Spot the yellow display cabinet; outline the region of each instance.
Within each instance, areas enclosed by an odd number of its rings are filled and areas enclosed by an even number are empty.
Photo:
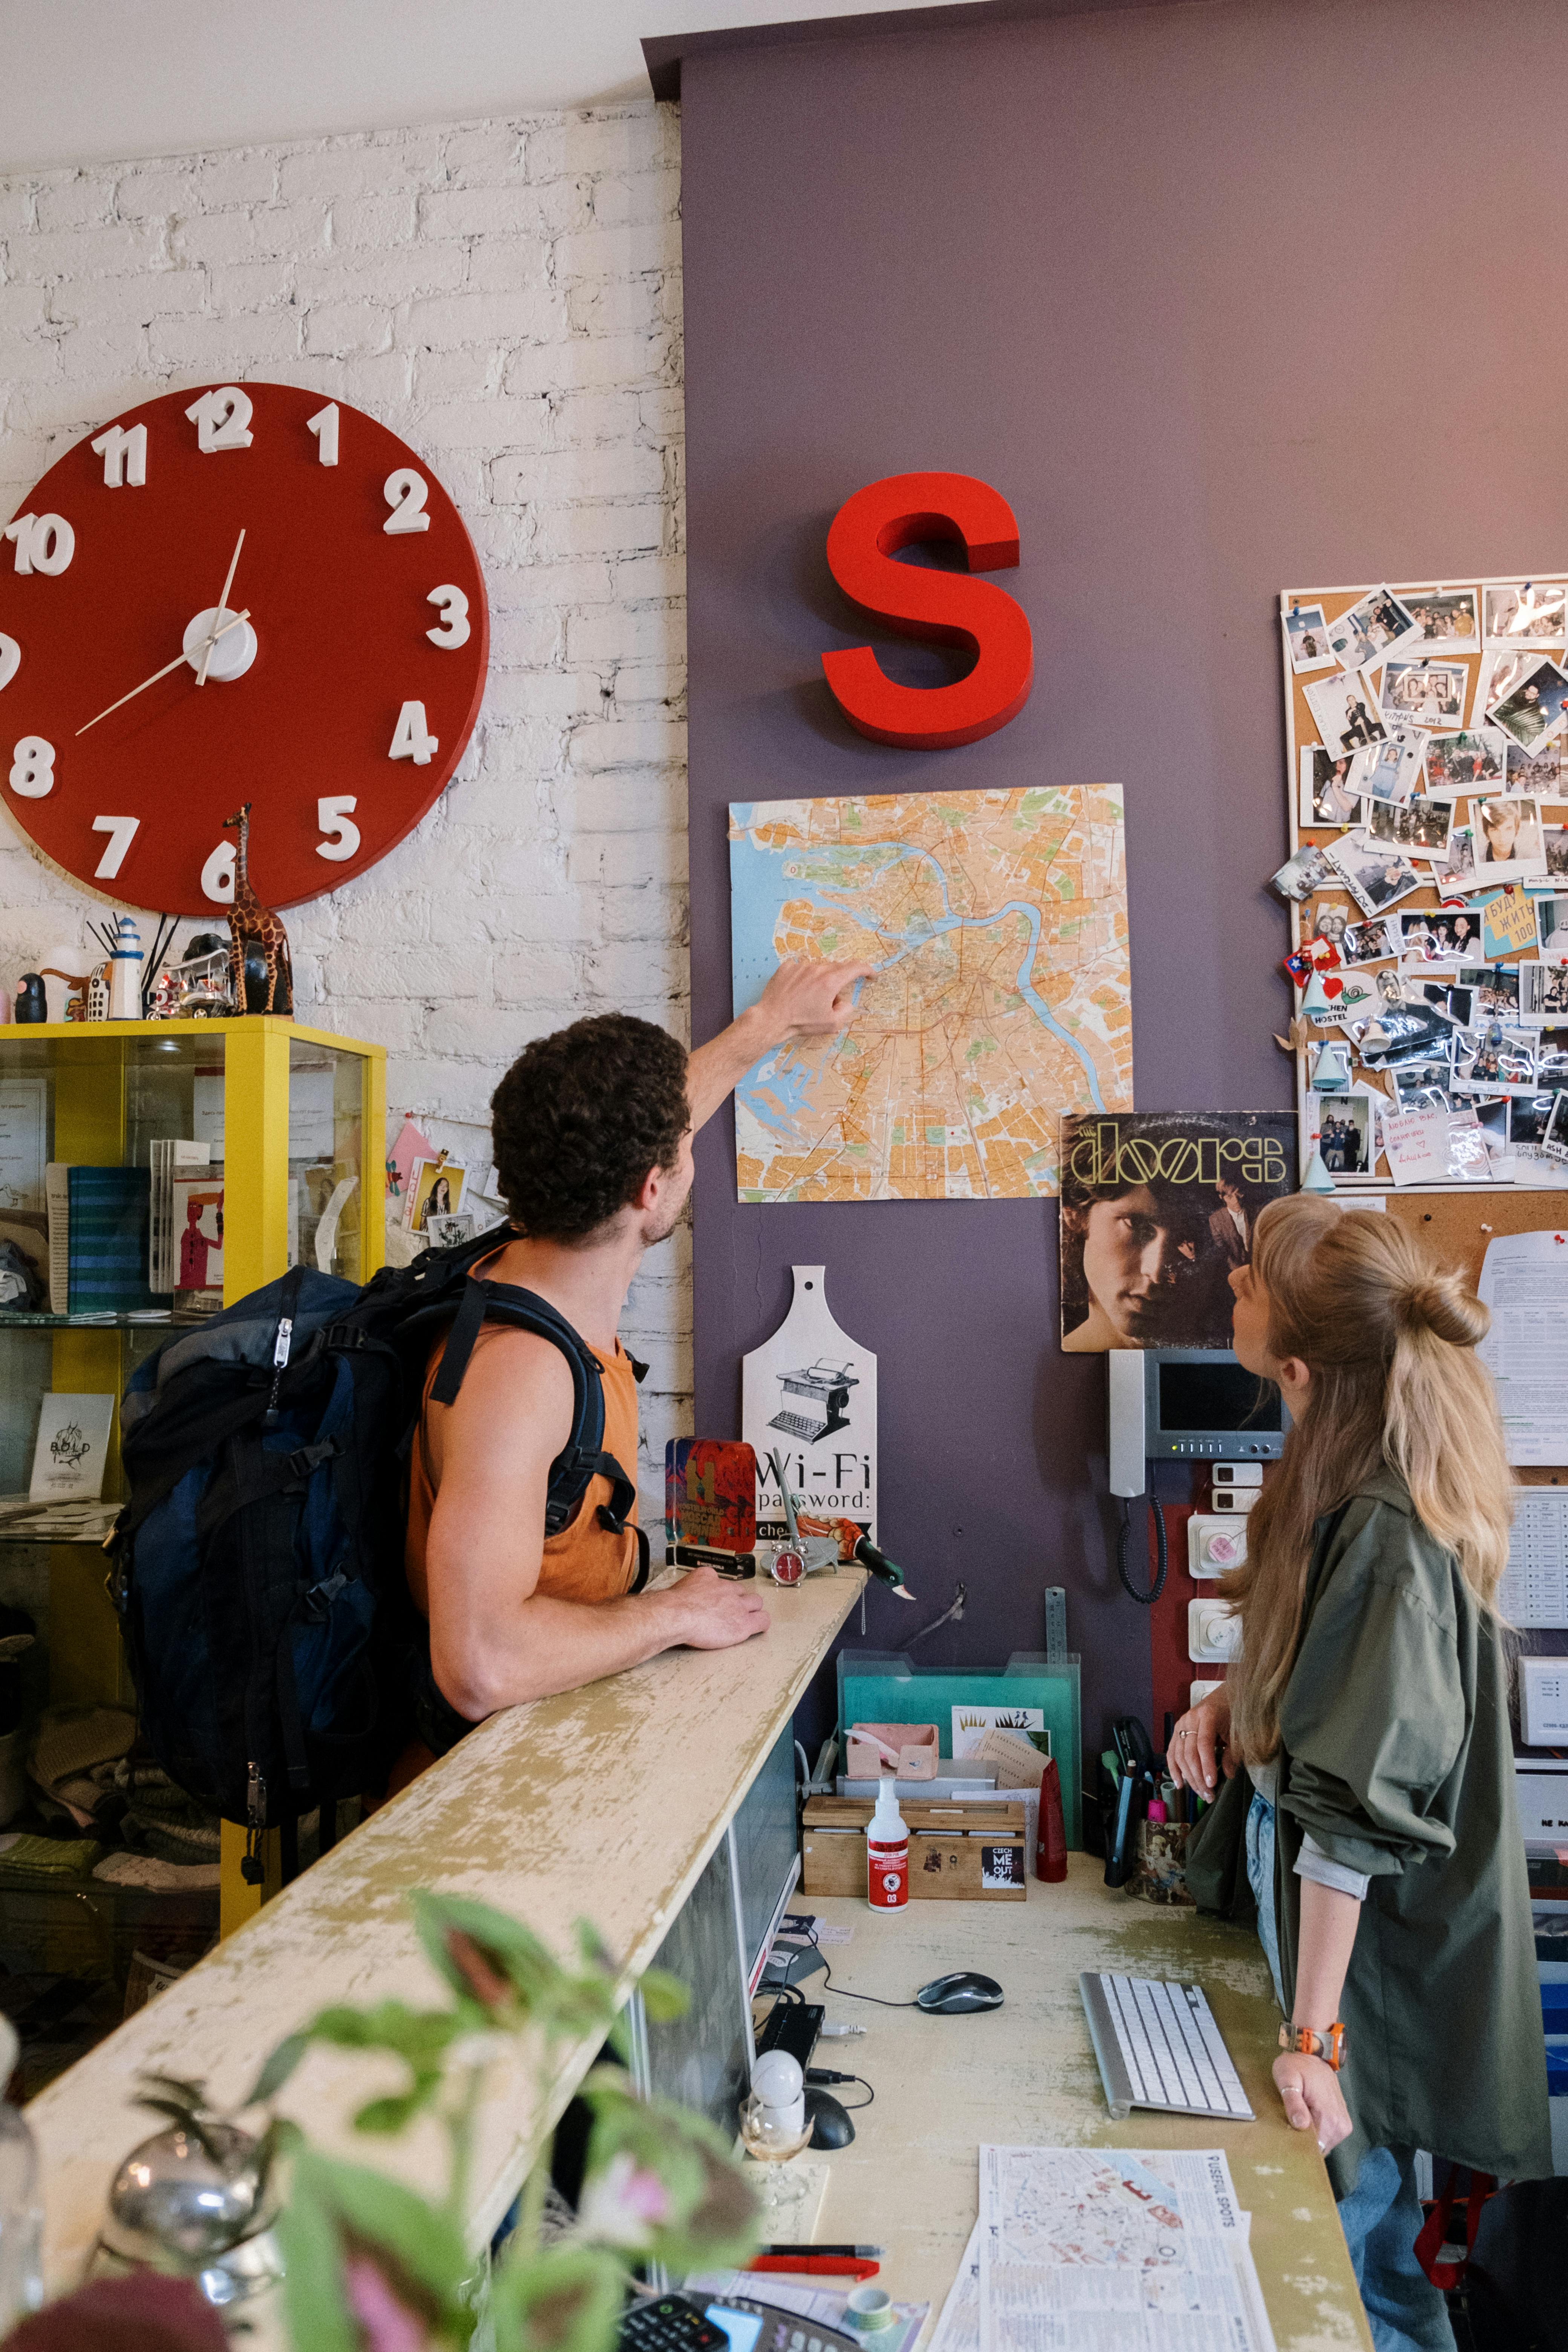
[[[385,1049],[277,1017],[0,1026],[0,1234],[7,1217],[37,1220],[44,1210],[42,1174],[47,1162],[148,1167],[151,1145],[161,1138],[207,1140],[223,1162],[223,1300],[226,1307],[283,1274],[296,1259],[354,1282],[365,1282],[383,1262],[384,1236]],[[4,1505],[26,1495],[45,1393],[121,1394],[135,1367],[171,1335],[171,1321],[142,1314],[91,1318],[0,1308],[0,1598],[30,1609],[47,1644],[50,1705],[132,1698],[106,1579],[101,1537],[123,1496],[116,1403],[101,1509],[75,1541],[29,1540],[24,1519],[8,1538]],[[264,1899],[238,1874],[245,1832],[223,1825],[222,1931],[228,1934]],[[5,1890],[0,1889],[0,1957],[6,1949]]]

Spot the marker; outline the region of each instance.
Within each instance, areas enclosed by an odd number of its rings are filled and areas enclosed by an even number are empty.
[[[876,2260],[862,2260],[846,2256],[788,2256],[759,2255],[747,2267],[752,2273],[784,2273],[800,2274],[848,2276],[859,2281],[870,2279],[879,2273],[879,2264]]]
[[[885,2250],[881,2245],[833,2242],[816,2242],[808,2244],[786,2242],[770,2244],[760,2250],[762,2253],[773,2256],[798,2254],[811,2257],[825,2256],[847,2256],[861,2259],[874,2259],[883,2255]]]

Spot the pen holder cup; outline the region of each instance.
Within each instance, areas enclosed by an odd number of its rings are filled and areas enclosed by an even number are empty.
[[[1126,1893],[1145,1901],[1167,1906],[1195,1907],[1186,1884],[1184,1869],[1188,1825],[1181,1822],[1150,1822],[1146,1818],[1137,1822],[1133,1867],[1126,1882]]]

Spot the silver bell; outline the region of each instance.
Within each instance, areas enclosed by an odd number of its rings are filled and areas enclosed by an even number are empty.
[[[122,2162],[110,2186],[104,2242],[132,2262],[153,2264],[173,2255],[184,2269],[223,2252],[266,2223],[259,2203],[258,2145],[254,2137],[226,2122],[205,2120],[202,2138],[184,2126],[173,2126],[141,2143]]]

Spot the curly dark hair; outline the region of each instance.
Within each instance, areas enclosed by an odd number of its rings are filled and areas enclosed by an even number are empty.
[[[686,1089],[687,1052],[666,1030],[635,1016],[616,1013],[586,1018],[529,1045],[499,1084],[491,1102],[494,1159],[500,1188],[515,1224],[528,1236],[572,1243],[584,1239],[635,1197],[653,1168],[673,1169],[690,1116]]]

